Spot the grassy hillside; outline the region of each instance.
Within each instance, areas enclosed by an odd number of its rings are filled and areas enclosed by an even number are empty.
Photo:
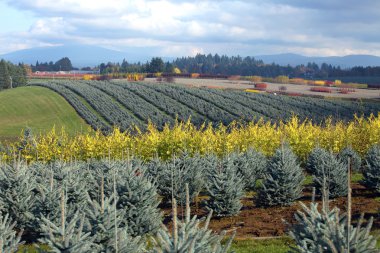
[[[31,128],[34,134],[51,130],[54,125],[60,130],[63,125],[68,133],[73,133],[77,132],[83,129],[87,129],[87,126],[84,121],[75,111],[64,98],[49,89],[41,87],[22,87],[16,89],[1,91],[0,94],[0,140],[15,138],[20,135],[21,131],[27,127]]]

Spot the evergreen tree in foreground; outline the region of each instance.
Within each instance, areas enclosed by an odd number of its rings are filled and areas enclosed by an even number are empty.
[[[283,145],[281,148],[277,149],[274,155],[268,163],[266,174],[262,186],[258,191],[256,202],[258,206],[274,206],[281,205],[279,206],[289,205],[302,196],[304,176],[303,172],[297,160],[297,158],[288,145]]]
[[[16,225],[16,222],[12,222],[10,219],[8,214],[7,214],[3,217],[0,212],[0,252],[9,253],[13,252],[17,252],[18,248],[22,244],[21,239],[22,231],[17,234],[14,230]]]
[[[42,220],[43,224],[41,226],[44,236],[43,238],[39,239],[39,243],[46,244],[50,249],[45,251],[41,249],[39,251],[46,252],[52,252],[59,253],[63,252],[72,253],[79,253],[77,252],[89,253],[95,251],[90,237],[90,233],[83,233],[84,215],[80,216],[78,212],[68,220],[65,216],[63,219],[62,224],[58,225],[51,222],[47,219],[43,217]]]
[[[79,253],[77,252],[89,253],[94,251],[93,238],[90,237],[90,233],[85,233],[83,229],[85,220],[84,214],[80,214],[77,211],[74,215],[70,215],[67,218],[66,209],[66,195],[63,189],[61,195],[61,205],[60,203],[61,213],[60,220],[58,224],[44,217],[41,218],[41,224],[40,226],[44,237],[38,240],[40,243],[45,244],[49,247],[49,250],[45,251],[40,248],[40,252],[54,252],[59,253],[63,252],[70,253]]]
[[[373,145],[369,150],[366,156],[366,165],[363,172],[364,180],[363,179],[363,184],[370,189],[373,189],[380,193],[380,146],[378,145]]]
[[[89,208],[85,210],[87,222],[84,231],[89,232],[94,244],[94,252],[103,252],[108,253],[115,252],[136,253],[142,251],[143,245],[139,237],[133,239],[128,233],[128,227],[122,224],[122,220],[124,216],[124,210],[117,210],[114,198],[108,198],[103,196],[101,202],[89,199]]]
[[[359,172],[360,170],[362,161],[360,155],[351,147],[345,147],[338,155],[338,159],[347,166],[348,166],[348,158],[350,158],[351,167],[352,171]]]
[[[307,159],[306,166],[306,168],[307,172],[313,175],[316,175],[320,169],[320,165],[322,160],[325,159],[326,156],[328,156],[328,151],[318,146],[312,150]]]
[[[164,226],[157,234],[156,238],[152,238],[153,242],[153,249],[149,252],[154,253],[227,253],[230,247],[235,234],[235,232],[226,243],[224,247],[221,243],[225,236],[225,232],[223,232],[219,235],[214,234],[208,227],[213,212],[210,212],[202,228],[200,225],[203,221],[195,216],[191,219],[190,214],[190,200],[188,190],[188,186],[186,186],[187,190],[187,194],[185,221],[183,222],[179,221],[177,217],[177,204],[175,199],[172,200],[173,210],[173,227],[171,232]]]
[[[141,236],[150,233],[156,232],[160,228],[162,215],[158,206],[160,202],[155,185],[145,176],[145,169],[134,165],[127,161],[123,165],[115,167],[115,169],[110,172],[116,182],[116,191],[118,196],[117,203],[117,208],[126,211],[122,220],[122,225],[128,227],[128,233],[132,236]],[[113,183],[106,186],[106,189],[110,195],[113,194]]]
[[[323,149],[319,149],[316,157],[314,161],[314,166],[313,181],[316,187],[318,192],[321,193],[323,186],[323,180],[326,180],[326,183],[329,190],[329,197],[333,198],[347,195],[347,184],[346,186],[348,168],[346,163],[341,162],[334,154]]]
[[[0,201],[3,205],[2,209],[12,217],[10,218],[17,223],[18,228],[26,230],[30,232],[34,230],[36,219],[34,213],[36,206],[35,197],[36,185],[35,178],[27,165],[20,162],[15,162],[11,165],[0,165]]]
[[[241,153],[234,153],[230,155],[234,161],[234,165],[236,166],[238,171],[242,174],[245,185],[245,190],[255,190],[257,180],[263,177],[265,170],[267,161],[265,156],[263,154],[252,149],[250,149],[245,152]]]
[[[158,159],[155,159],[148,163],[148,172],[152,177],[156,179],[159,192],[166,200],[170,201],[173,195],[181,204],[185,204],[185,190],[184,190],[186,182],[189,186],[190,194],[190,201],[192,202],[199,193],[204,187],[204,176],[206,168],[205,159],[198,154],[191,156],[188,152],[184,152],[168,161],[162,161]]]
[[[366,227],[362,227],[364,216],[361,217],[356,228],[350,224],[350,229],[351,233],[349,243],[347,241],[347,221],[345,215],[340,214],[339,209],[335,207],[331,210],[319,210],[317,203],[311,203],[309,209],[305,204],[301,203],[302,211],[298,211],[295,215],[297,222],[290,232],[290,236],[295,240],[297,247],[293,248],[293,252],[306,253],[333,253],[337,252],[342,253],[348,252],[348,244],[350,248],[350,252],[364,253],[371,252],[378,252],[376,245],[376,240],[373,236],[369,234],[372,226],[373,218],[371,218]]]
[[[369,234],[373,223],[373,218],[371,217],[366,227],[362,227],[364,216],[363,213],[356,227],[351,225],[351,192],[350,183],[347,179],[348,197],[348,214],[340,214],[338,207],[329,208],[328,188],[324,185],[322,192],[322,208],[318,208],[318,203],[315,203],[315,196],[314,196],[309,208],[301,202],[302,211],[299,211],[295,214],[296,224],[291,226],[290,235],[296,243],[296,247],[292,248],[291,252],[304,253],[344,253],[348,252],[363,253],[379,252],[376,246],[376,238]],[[326,178],[322,181],[326,182]]]
[[[216,158],[216,161],[208,171],[208,181],[206,185],[207,190],[209,194],[210,198],[207,202],[207,207],[219,216],[230,216],[238,214],[242,206],[241,200],[244,195],[244,185],[243,180],[241,174],[237,170],[233,163],[233,160],[228,157],[218,161]]]

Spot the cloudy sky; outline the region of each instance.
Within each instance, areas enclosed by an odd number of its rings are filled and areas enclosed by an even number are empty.
[[[357,54],[367,54],[380,55],[380,1],[374,0],[265,0],[243,0],[235,1],[213,0],[54,0],[0,0],[0,54],[22,49],[35,47],[74,44],[90,44],[123,51],[132,49],[141,50],[148,47],[155,50],[159,56],[178,56],[193,55],[197,53],[215,53],[233,55],[254,55],[284,53],[297,53],[310,56],[323,56]]]

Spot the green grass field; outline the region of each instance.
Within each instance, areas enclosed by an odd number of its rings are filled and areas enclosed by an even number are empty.
[[[82,130],[87,130],[88,126],[84,121],[68,103],[65,99],[56,93],[46,88],[38,87],[22,87],[9,90],[0,91],[0,140],[13,139],[21,135],[22,130],[28,127],[31,129],[34,134],[49,131],[55,126],[57,130],[60,130],[63,126],[69,134],[73,134]]]

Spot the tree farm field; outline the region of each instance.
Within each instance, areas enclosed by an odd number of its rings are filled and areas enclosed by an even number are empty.
[[[315,86],[311,86],[302,84],[293,84],[271,83],[265,82],[267,85],[267,91],[274,92],[278,92],[280,89],[280,87],[286,87],[286,93],[296,93],[308,95],[317,95],[321,96],[337,98],[368,99],[380,99],[380,90],[376,89],[355,89],[355,92],[351,92],[348,94],[343,94],[339,92],[337,87],[329,87],[332,91],[331,93],[315,92],[311,91],[310,88]],[[204,87],[224,89],[253,89],[254,85],[248,81],[239,80],[241,81],[221,79],[217,79],[175,78],[175,83],[181,85],[199,87]],[[157,83],[156,78],[146,78],[145,81],[152,83]]]
[[[2,126],[15,122],[14,128],[23,127],[16,117],[23,117],[32,128],[34,136],[23,136],[4,127],[4,136],[21,136],[6,149],[0,149],[0,158],[9,164],[0,164],[0,185],[7,194],[0,195],[1,201],[10,214],[26,230],[23,239],[27,241],[27,247],[38,241],[55,247],[53,242],[61,239],[59,226],[50,239],[43,235],[52,227],[51,222],[62,224],[88,219],[85,223],[106,224],[108,232],[113,230],[114,219],[119,219],[121,225],[116,230],[125,231],[123,242],[128,243],[131,237],[144,239],[130,243],[151,245],[145,235],[155,236],[163,223],[169,230],[174,226],[173,213],[180,223],[187,219],[184,200],[189,201],[192,217],[206,218],[211,209],[214,213],[207,228],[221,235],[225,230],[227,238],[237,231],[231,249],[237,253],[256,252],[287,252],[298,241],[289,237],[289,230],[293,231],[300,220],[295,218],[298,211],[306,212],[301,203],[307,206],[324,205],[321,199],[321,171],[329,167],[328,182],[332,185],[328,205],[333,213],[339,207],[339,215],[347,211],[348,177],[346,160],[348,156],[352,158],[351,202],[352,226],[365,226],[373,221],[371,234],[361,233],[367,237],[379,234],[380,222],[379,216],[380,204],[376,178],[376,163],[380,158],[379,138],[380,104],[366,100],[362,103],[340,99],[328,100],[322,98],[277,96],[244,92],[245,86],[237,90],[229,88],[237,84],[227,83],[225,89],[207,89],[202,86],[214,88],[220,80],[199,80],[191,85],[177,78],[177,84],[157,83],[154,79],[143,82],[128,82],[124,80],[97,81],[47,80],[31,82],[31,87],[17,88],[0,92],[0,96],[11,93],[13,100],[0,100],[13,106],[1,111]],[[94,234],[83,242],[104,247],[102,236],[108,241],[106,233],[92,230],[85,226],[79,228]],[[66,201],[61,184],[67,187],[70,198],[67,215],[61,214]],[[26,162],[15,166],[15,153]],[[23,215],[26,201],[33,215]],[[66,132],[50,131],[55,126],[58,130],[64,125]],[[87,214],[81,217],[72,214],[82,210]],[[178,210],[173,211],[174,198],[178,200]],[[95,131],[83,132],[90,125]],[[317,192],[316,200],[312,200],[314,188]],[[191,193],[183,193],[188,186]],[[355,117],[356,112],[364,115]],[[43,216],[52,220],[39,219]]]

